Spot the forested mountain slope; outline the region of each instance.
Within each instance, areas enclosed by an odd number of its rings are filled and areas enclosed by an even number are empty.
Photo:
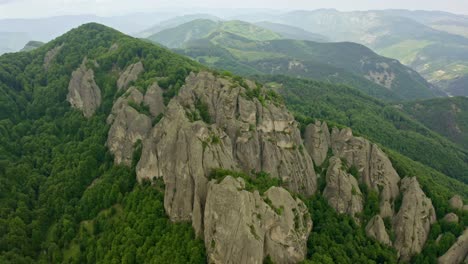
[[[4,55],[0,60],[0,263],[222,263],[231,260],[237,263],[267,262],[284,263],[369,263],[407,261],[418,263],[433,262],[442,256],[448,260],[465,256],[445,253],[461,235],[468,221],[466,185],[352,133],[351,129],[311,122],[313,112],[301,111],[310,118],[295,119],[278,94],[262,85],[231,74],[212,71],[189,59],[144,41],[135,39],[99,24],[86,24],[33,51]],[[356,91],[357,96],[379,105],[385,105]],[[330,88],[329,84],[315,83],[318,88]],[[288,103],[293,111],[300,112],[293,103]]]
[[[312,78],[335,83],[347,83],[374,97],[392,101],[419,98],[429,98],[443,95],[416,72],[402,65],[398,61],[380,56],[363,46],[353,43],[321,43],[297,40],[275,39],[264,41],[260,41],[234,33],[221,30],[212,32],[207,38],[189,41],[179,49],[176,52],[192,57],[203,63],[213,67],[232,71],[239,74],[257,73],[272,74],[284,74],[296,77]],[[196,35],[191,31],[199,28],[194,21],[172,29],[166,30],[164,34],[185,32],[191,36]],[[168,42],[161,36],[160,43]]]
[[[411,102],[399,105],[396,106],[401,108],[402,110],[422,123],[429,128],[445,136],[454,142],[468,150],[468,98],[464,97],[451,97],[449,98],[443,98]]]

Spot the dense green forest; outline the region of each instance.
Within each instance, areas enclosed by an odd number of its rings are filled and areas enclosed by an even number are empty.
[[[198,63],[152,44],[126,36],[109,28],[96,24],[86,24],[33,51],[0,56],[0,263],[206,263],[206,255],[203,240],[196,238],[190,223],[172,223],[165,214],[163,203],[163,183],[137,185],[134,167],[115,166],[105,144],[109,127],[106,120],[115,99],[121,94],[116,87],[118,72],[136,61],[142,61],[146,71],[133,84],[143,90],[156,80],[163,87],[166,104],[178,91],[189,72],[204,69]],[[403,176],[417,176],[436,207],[438,218],[450,211],[446,202],[455,192],[468,199],[465,185],[444,175],[440,171],[466,182],[466,161],[466,153],[441,137],[384,104],[350,88],[317,82],[278,77],[275,79],[260,79],[266,82],[284,83],[283,89],[278,89],[291,109],[295,111],[302,125],[308,124],[314,117],[353,127],[357,132],[385,146],[398,172]],[[321,196],[317,195],[306,200],[315,225],[308,241],[308,263],[396,263],[396,252],[366,237],[362,226],[358,226],[350,217],[337,215]],[[87,120],[80,112],[72,109],[66,99],[67,89],[71,74],[82,62],[85,57],[98,63],[89,65],[94,69],[96,82],[101,89],[103,102],[95,115]],[[457,226],[439,222],[431,235],[429,246],[415,259],[423,264],[425,260],[433,261],[451,243],[468,221],[466,213],[459,212],[463,219]],[[261,173],[251,184],[253,189],[263,190],[267,186],[283,184]],[[43,67],[44,57],[48,51],[64,44],[48,68]],[[367,217],[371,216],[375,201],[370,194],[366,199]],[[442,233],[448,233],[443,244],[434,244],[435,239]],[[218,171],[212,178],[224,177],[225,172]],[[401,155],[397,151],[421,162],[416,162]],[[420,158],[416,153],[425,153]]]
[[[400,105],[403,111],[414,118],[419,121],[432,130],[437,132],[446,137],[455,143],[458,144],[468,150],[468,97],[449,97],[447,98],[440,98],[404,103]]]

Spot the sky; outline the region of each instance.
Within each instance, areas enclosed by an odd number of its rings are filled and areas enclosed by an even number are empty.
[[[333,8],[343,11],[378,9],[401,9],[424,10],[436,10],[468,15],[468,0],[319,0],[231,0],[227,1],[221,0],[0,0],[0,19],[7,18],[23,18],[44,17],[61,15],[80,14],[93,14],[103,16],[123,15],[128,13],[161,11],[161,9],[173,9],[184,8],[191,9],[196,7],[203,8],[263,8],[287,10],[302,9],[309,10],[323,8]]]

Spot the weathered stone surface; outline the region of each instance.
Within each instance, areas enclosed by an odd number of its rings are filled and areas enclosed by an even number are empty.
[[[151,118],[145,114],[139,113],[136,109],[129,105],[129,101],[138,105],[142,104],[143,96],[136,88],[132,87],[121,97],[117,101],[114,105],[111,114],[108,118],[108,122],[112,124],[108,134],[107,144],[110,150],[114,155],[114,162],[117,164],[131,165],[135,144],[139,141],[144,140],[151,129]]]
[[[136,62],[138,63],[132,64],[125,69],[125,70],[120,76],[117,82],[117,86],[118,90],[120,90],[128,87],[128,86],[132,81],[136,81],[137,80],[139,75],[144,71],[144,68],[142,62]]]
[[[363,198],[357,180],[351,175],[346,172],[339,157],[330,157],[330,164],[326,176],[326,186],[323,193],[324,197],[328,200],[328,202],[338,213],[347,214],[354,218],[358,224],[360,221],[358,215],[363,209]]]
[[[144,102],[149,108],[151,115],[155,117],[164,112],[165,108],[163,97],[163,91],[159,86],[156,81],[154,84],[149,87],[148,88],[144,97]]]
[[[462,198],[458,195],[454,195],[449,201],[449,206],[450,204],[451,208],[459,210],[462,209],[464,205],[463,202]]]
[[[311,158],[305,151],[301,151],[301,142],[300,133],[293,118],[283,106],[277,106],[270,102],[260,103],[256,98],[248,100],[245,95],[246,90],[227,79],[218,78],[207,72],[201,72],[187,77],[185,86],[181,88],[180,94],[171,100],[162,119],[153,129],[147,140],[144,140],[142,157],[137,167],[137,176],[139,181],[156,177],[162,177],[166,185],[165,200],[165,210],[173,221],[191,220],[197,233],[201,235],[203,226],[202,216],[206,195],[207,178],[214,168],[249,171],[264,171],[270,173],[272,177],[281,177],[291,190],[307,195],[314,194],[316,187],[316,179]],[[210,122],[194,121],[194,117],[199,116],[200,104],[204,105],[209,116]]]
[[[69,83],[68,90],[67,100],[73,108],[76,108],[82,111],[85,117],[91,117],[95,112],[101,103],[101,93],[100,89],[96,83],[94,79],[94,73],[92,69],[88,69],[86,66],[87,59],[84,59],[80,67],[72,73],[72,77]]]
[[[401,207],[393,222],[393,226],[395,234],[395,238],[394,247],[399,251],[401,261],[407,261],[414,255],[421,252],[429,234],[431,224],[435,222],[436,220],[435,210],[430,199],[426,197],[424,193],[421,189],[417,180],[414,176],[402,179],[401,184],[401,189],[403,197]]]
[[[340,130],[333,128],[331,138],[331,143],[334,155],[345,159],[349,166],[355,166],[362,177],[361,181],[371,188],[379,193],[380,197],[380,215],[383,217],[392,217],[394,213],[393,210],[393,202],[397,197],[399,193],[399,189],[398,185],[400,178],[386,155],[380,149],[377,145],[371,143],[365,139],[353,136],[351,129],[347,128]]]
[[[384,222],[381,216],[379,215],[375,215],[369,222],[366,227],[366,235],[388,246],[391,246],[392,244],[388,234],[386,230]]]
[[[450,213],[446,215],[445,215],[443,219],[445,221],[453,223],[458,223],[459,221],[459,217],[454,213]]]
[[[438,259],[438,263],[441,264],[454,264],[467,263],[468,257],[468,227],[464,232],[450,248],[445,254]]]
[[[59,46],[57,46],[50,50],[45,54],[43,66],[45,70],[48,70],[53,60],[57,55],[63,47],[64,45],[64,43],[63,43]]]
[[[311,124],[307,126],[304,134],[304,144],[306,149],[312,158],[314,162],[317,166],[321,166],[327,157],[328,152],[330,147],[331,147],[330,142],[330,135],[328,127],[326,122],[315,121],[317,122],[315,124]]]
[[[305,259],[307,238],[311,230],[312,224],[306,208],[302,201],[294,199],[286,190],[276,187],[272,187],[265,193],[264,197],[268,197],[270,204],[266,203],[263,197],[256,191],[252,193],[244,190],[245,185],[243,179],[237,179],[227,176],[220,184],[213,181],[209,183],[205,214],[205,224],[204,235],[209,263],[263,263],[263,259],[268,255],[276,263],[296,263]]]

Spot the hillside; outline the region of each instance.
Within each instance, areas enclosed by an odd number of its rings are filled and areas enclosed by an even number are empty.
[[[206,38],[190,42],[183,48],[175,51],[196,59],[201,62],[215,68],[229,70],[239,74],[245,74],[246,67],[255,71],[247,70],[251,74],[259,73],[270,74],[285,74],[295,77],[311,78],[334,83],[347,83],[372,96],[389,101],[408,100],[418,98],[429,98],[439,95],[433,86],[426,81],[416,72],[402,65],[398,61],[379,56],[364,46],[352,43],[321,43],[305,41],[278,39],[266,41],[255,41],[235,34],[222,32],[214,32]]]
[[[40,47],[44,45],[45,43],[38,41],[29,41],[24,47],[21,51],[31,51]]]
[[[212,263],[259,263],[263,262],[286,263],[384,263],[436,261],[440,257],[452,260],[461,256],[450,252],[468,224],[467,185],[401,155],[383,143],[391,134],[383,134],[374,144],[364,132],[382,128],[374,123],[354,120],[351,125],[363,131],[353,134],[352,130],[330,122],[312,123],[312,112],[302,111],[286,93],[284,99],[269,87],[287,83],[305,93],[300,99],[313,109],[307,87],[317,89],[323,111],[315,114],[320,118],[334,107],[345,114],[355,102],[364,111],[376,111],[375,116],[393,116],[391,111],[378,112],[385,104],[348,87],[284,77],[264,80],[267,86],[224,72],[213,71],[192,60],[145,41],[130,37],[104,26],[92,23],[81,26],[32,51],[0,56],[0,243],[0,263]],[[403,120],[399,125],[407,125],[409,135],[425,132],[436,156],[427,155],[424,146],[410,145],[417,151],[434,159],[433,165],[444,171],[458,170],[457,152],[425,127]],[[439,151],[446,151],[450,164],[437,160]],[[389,126],[387,133],[396,132],[398,141],[404,137]],[[444,220],[447,215],[458,218],[456,222]],[[296,120],[290,110],[303,113]],[[336,88],[344,93],[325,92]]]
[[[270,30],[281,35],[283,38],[288,39],[305,40],[319,42],[328,42],[327,37],[319,34],[315,34],[297,27],[276,23],[266,21],[254,23],[259,26]]]
[[[443,98],[412,102],[396,106],[401,108],[402,110],[429,128],[437,132],[468,150],[468,98],[462,97],[453,97],[451,98]]]
[[[460,80],[468,74],[468,62],[465,57],[460,55],[465,54],[468,46],[468,39],[458,34],[450,34],[454,30],[465,30],[460,27],[460,23],[466,23],[466,18],[452,15],[447,22],[447,15],[434,12],[415,12],[394,10],[342,12],[328,9],[322,9],[313,11],[295,11],[279,15],[272,15],[264,19],[271,22],[280,23],[298,27],[311,32],[323,35],[333,41],[350,41],[363,44],[371,48],[383,56],[392,57],[413,68],[432,83],[439,86],[445,91],[453,95],[467,95],[468,91],[464,89],[461,91],[453,86],[453,82]],[[255,17],[250,18],[255,22]]]
[[[149,40],[162,44],[170,48],[181,48],[191,41],[201,39],[215,33],[222,33],[233,34],[238,36],[256,41],[262,41],[282,38],[279,34],[264,28],[242,21],[221,21],[217,22],[209,19],[197,19],[172,28],[168,28],[148,37]]]

